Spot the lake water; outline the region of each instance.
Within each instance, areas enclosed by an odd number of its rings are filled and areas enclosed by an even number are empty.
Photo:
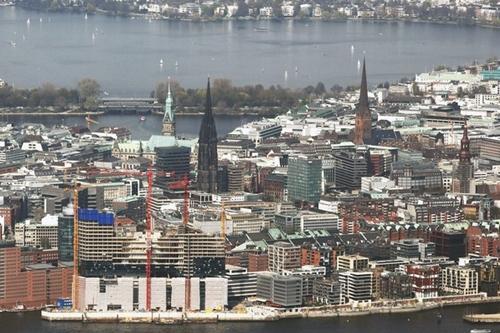
[[[143,122],[138,115],[110,115],[94,116],[92,119],[98,122],[90,127],[94,130],[104,126],[128,128],[131,132],[133,139],[141,139],[145,140],[149,139],[151,135],[157,134],[161,134],[162,126],[162,116],[152,114],[147,116]],[[50,127],[54,125],[78,126],[87,126],[84,116],[76,117],[36,116],[4,116],[0,115],[0,122],[4,122],[16,124],[35,123],[40,123]],[[198,137],[202,116],[200,115],[180,115],[176,117],[176,131],[178,136],[185,137]],[[242,116],[214,115],[217,131],[219,137],[224,136],[235,128],[259,118],[255,116]]]
[[[134,19],[99,15],[89,16],[87,20],[80,14],[34,12],[12,7],[0,8],[0,77],[20,87],[33,87],[47,81],[62,86],[75,86],[79,79],[86,77],[97,79],[105,90],[114,96],[147,96],[157,83],[171,76],[186,87],[203,87],[207,76],[230,79],[237,85],[261,83],[265,85],[276,84],[292,87],[302,87],[322,81],[326,86],[359,84],[358,60],[366,56],[369,82],[374,84],[426,71],[439,64],[457,65],[500,55],[500,29],[421,23],[372,23],[356,21],[340,22],[300,21],[230,21],[205,23]]]
[[[440,322],[436,319],[437,310],[405,314],[375,315],[359,317],[327,319],[309,319],[305,320],[297,319],[258,323],[228,323],[170,326],[142,324],[102,324],[80,323],[53,323],[42,321],[38,313],[25,313],[19,314],[5,313],[0,315],[1,332],[17,333],[135,333],[251,333],[387,333],[468,333],[473,328],[487,328],[492,329],[493,333],[499,333],[500,325],[496,324],[470,324],[463,321],[462,316],[468,312],[481,313],[487,312],[491,313],[500,311],[500,304],[486,304],[482,305],[465,307],[461,306],[447,308],[440,310],[443,316]]]

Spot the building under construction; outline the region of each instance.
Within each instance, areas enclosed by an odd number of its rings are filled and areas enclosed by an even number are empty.
[[[80,276],[89,277],[101,277],[105,276],[124,277],[141,277],[145,275],[147,258],[147,237],[145,233],[136,231],[135,228],[115,226],[113,215],[106,213],[101,213],[94,210],[87,210],[81,209],[79,215],[78,234],[79,246]],[[220,276],[224,274],[224,246],[220,236],[206,234],[187,225],[181,225],[172,228],[153,232],[151,239],[152,248],[151,261],[151,277],[207,277]]]

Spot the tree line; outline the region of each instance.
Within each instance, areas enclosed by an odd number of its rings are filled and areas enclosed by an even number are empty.
[[[38,87],[31,89],[24,89],[16,88],[11,85],[7,84],[0,88],[0,107],[8,107],[12,108],[17,107],[45,108],[52,107],[58,110],[64,110],[70,107],[75,106],[88,110],[93,110],[97,108],[99,97],[101,93],[101,89],[99,83],[92,79],[82,79],[78,84],[76,88],[59,88],[50,83],[45,83]]]
[[[264,108],[262,109],[277,108],[290,108],[316,97],[327,97],[336,95],[344,91],[354,90],[354,87],[342,87],[336,84],[328,90],[322,82],[299,89],[286,88],[279,85],[272,85],[266,88],[262,84],[241,86],[234,86],[230,80],[224,79],[213,79],[211,85],[212,105],[219,109]],[[38,87],[30,89],[21,89],[7,84],[0,88],[0,108],[28,107],[33,108],[53,108],[60,111],[72,108],[79,108],[89,111],[93,111],[97,109],[102,92],[101,88],[98,82],[92,79],[82,79],[75,88],[59,88],[50,83],[45,83]],[[175,81],[171,81],[171,87],[175,105],[178,110],[189,109],[202,109],[205,104],[205,88],[185,88]],[[155,90],[150,93],[151,97],[157,98],[160,103],[164,103],[167,93],[167,81],[158,84]]]
[[[328,96],[333,95],[344,90],[341,86],[335,85],[328,91],[323,83],[319,82],[315,87],[311,85],[304,88],[298,89],[286,88],[279,85],[272,85],[267,88],[260,84],[254,85],[234,86],[230,80],[226,79],[214,79],[211,83],[212,106],[221,109],[238,109],[246,107],[255,108],[288,108],[296,106],[303,101],[320,96]],[[195,89],[182,87],[177,81],[171,81],[171,88],[176,108],[182,110],[182,108],[199,108],[204,106],[206,92],[205,88],[199,88]],[[157,98],[162,104],[166,97],[168,84],[166,81],[158,84],[155,90],[151,92],[151,97]]]

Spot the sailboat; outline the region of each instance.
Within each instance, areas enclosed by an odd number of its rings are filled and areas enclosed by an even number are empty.
[[[358,58],[357,66],[357,70],[360,71],[361,67],[361,63],[359,59]]]
[[[30,19],[29,17],[26,21],[26,23],[29,27],[30,23]]]
[[[355,45],[351,45],[351,50],[350,51],[352,56],[354,53],[355,47],[353,46]]]
[[[88,19],[88,15],[86,12],[84,18],[86,20]]]

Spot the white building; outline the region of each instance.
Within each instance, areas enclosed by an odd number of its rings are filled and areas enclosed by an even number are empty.
[[[145,309],[146,291],[146,278],[123,277],[115,278],[79,277],[79,306],[81,311],[88,310],[104,311],[111,310],[136,311]],[[223,310],[227,305],[227,280],[223,278],[209,277],[204,279],[196,278],[191,278],[191,311],[197,311],[201,309],[210,310]],[[170,310],[166,304],[170,304],[172,309],[179,310],[185,308],[185,290],[186,282],[185,278],[159,278],[153,277],[151,281],[151,308],[163,311]],[[200,294],[204,289],[204,295]]]
[[[347,271],[339,273],[339,279],[341,286],[341,293],[344,298],[346,303],[370,301],[372,297],[372,286],[373,272],[359,272]]]
[[[467,267],[459,266],[453,266],[449,267],[446,267],[442,273],[442,287],[444,291],[465,295],[478,294],[478,288],[479,282],[478,273],[475,269]]]

